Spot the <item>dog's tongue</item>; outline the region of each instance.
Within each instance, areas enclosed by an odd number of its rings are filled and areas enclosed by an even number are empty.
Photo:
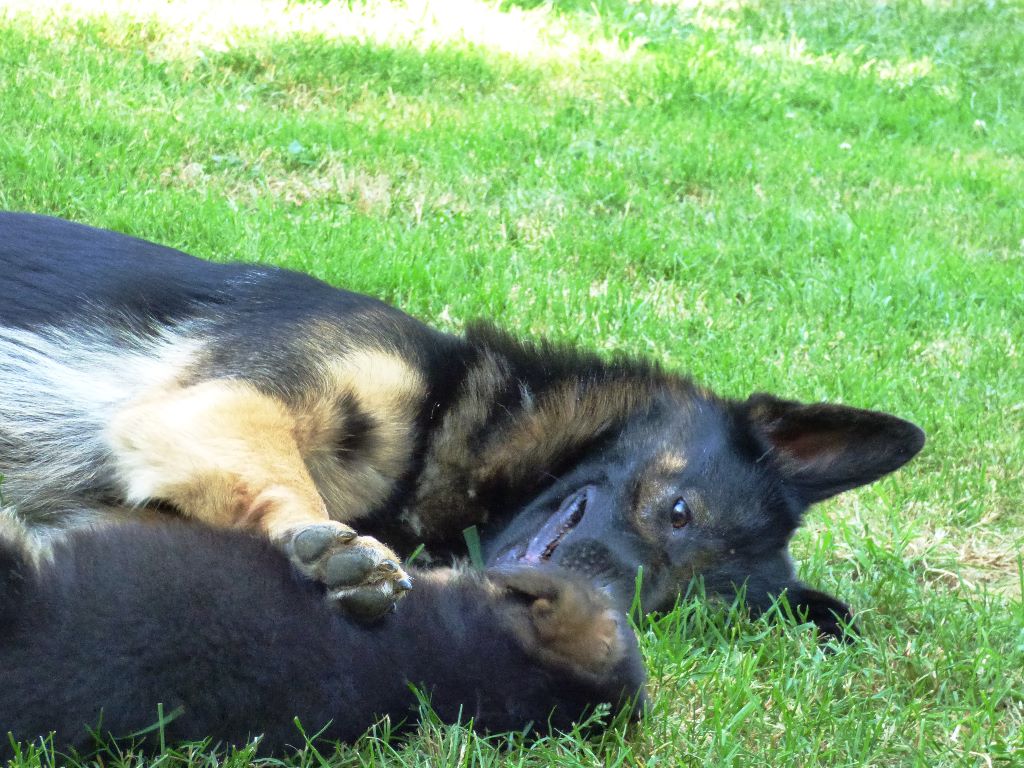
[[[537,564],[550,558],[562,537],[578,524],[583,515],[586,501],[586,491],[574,495],[565,501],[557,512],[551,516],[538,532],[531,540],[520,561],[532,564]]]

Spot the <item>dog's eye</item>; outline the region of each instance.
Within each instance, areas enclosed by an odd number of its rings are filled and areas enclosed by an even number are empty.
[[[671,519],[672,528],[678,529],[682,528],[689,524],[692,518],[692,514],[688,505],[684,499],[681,498],[676,500],[672,508]]]

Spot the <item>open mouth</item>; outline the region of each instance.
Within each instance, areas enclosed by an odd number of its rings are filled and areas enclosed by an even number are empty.
[[[577,526],[584,516],[591,489],[589,487],[580,490],[565,499],[556,512],[552,514],[533,537],[524,545],[514,547],[505,552],[496,559],[500,563],[519,563],[538,564],[549,560],[567,534]]]

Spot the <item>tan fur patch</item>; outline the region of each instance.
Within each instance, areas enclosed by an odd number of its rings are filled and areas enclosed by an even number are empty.
[[[656,456],[652,464],[652,469],[656,472],[665,475],[672,475],[680,473],[686,466],[688,462],[685,456],[673,451],[666,451]]]
[[[485,449],[479,463],[478,479],[481,484],[490,482],[500,477],[506,483],[516,485],[536,481],[531,475],[539,467],[550,467],[564,456],[620,423],[651,398],[648,388],[637,387],[635,382],[618,382],[587,388],[576,380],[565,384],[544,396],[533,410],[516,421],[510,430],[497,435]]]
[[[548,650],[586,671],[598,672],[608,668],[622,657],[624,649],[618,635],[618,624],[615,613],[610,609],[597,612],[575,612],[554,605],[543,598],[534,603],[531,609],[537,631]]]
[[[137,401],[118,412],[107,429],[107,439],[114,455],[116,476],[127,500],[135,505],[158,499],[172,503],[184,514],[216,525],[243,525],[261,528],[273,537],[295,527],[327,519],[327,512],[296,445],[297,422],[284,404],[242,381],[214,380]]]
[[[346,522],[365,514],[387,497],[397,480],[408,470],[415,440],[415,418],[425,395],[426,387],[421,373],[397,354],[380,350],[362,349],[327,361],[324,367],[322,385],[294,410],[296,422],[296,440],[332,518]],[[337,448],[346,420],[345,403],[368,419],[367,434],[359,450],[339,457]]]
[[[489,575],[496,585],[495,599],[500,599],[507,589],[520,595],[511,601],[507,620],[525,649],[547,662],[571,669],[579,674],[600,675],[620,660],[625,652],[618,615],[610,606],[607,597],[585,584],[555,576],[543,570],[524,568],[507,573],[493,572]],[[519,600],[525,595],[533,598],[527,606],[520,605]]]
[[[417,584],[423,583],[434,584],[440,586],[445,586],[462,579],[473,578],[472,571],[467,578],[467,572],[450,567],[440,567],[426,570],[416,571],[415,578]],[[485,582],[487,587],[491,586],[489,582]]]
[[[295,403],[287,404],[239,380],[213,380],[180,389],[163,390],[123,408],[112,421],[106,435],[115,457],[116,473],[129,503],[140,504],[156,499],[173,503],[182,513],[214,524],[256,527],[276,538],[295,528],[331,518],[345,523],[384,499],[399,476],[407,469],[413,442],[413,420],[425,388],[420,373],[392,352],[361,350],[325,363],[322,380]],[[342,463],[336,453],[339,427],[345,423],[344,402],[360,409],[370,420],[365,450]]]
[[[662,519],[659,515],[659,505],[665,505],[664,494],[672,482],[672,478],[685,468],[687,461],[683,455],[673,450],[666,450],[657,454],[650,460],[637,479],[630,515],[636,531],[653,544],[658,545],[662,536]]]
[[[503,361],[488,352],[481,362],[470,370],[455,405],[446,415],[441,425],[434,431],[428,450],[428,458],[418,481],[416,505],[423,517],[435,521],[448,519],[453,511],[468,508],[464,494],[475,490],[469,474],[478,461],[469,440],[482,428],[489,416],[497,395],[505,385],[509,374]]]

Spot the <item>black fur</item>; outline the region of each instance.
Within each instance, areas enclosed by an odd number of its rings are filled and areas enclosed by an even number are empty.
[[[829,633],[851,615],[841,602],[801,585],[788,555],[788,542],[811,504],[872,481],[903,465],[921,449],[925,436],[915,425],[888,414],[828,404],[805,405],[758,394],[745,401],[726,400],[646,360],[605,358],[546,342],[528,343],[485,325],[471,326],[463,337],[443,334],[382,303],[289,271],[262,266],[213,264],[143,241],[46,217],[5,213],[0,216],[0,325],[30,329],[124,330],[116,342],[128,349],[147,333],[173,328],[205,344],[182,384],[221,379],[243,380],[296,409],[321,382],[324,359],[350,350],[385,349],[398,355],[420,375],[425,387],[411,417],[410,462],[380,501],[361,511],[353,525],[406,555],[421,544],[442,560],[464,554],[463,529],[477,526],[489,563],[548,561],[583,573],[612,593],[623,609],[631,605],[638,568],[643,567],[642,603],[647,610],[667,609],[694,578],[702,578],[710,592],[730,596],[740,587],[757,610],[785,590]],[[19,481],[18,464],[38,446],[8,439],[0,418],[0,470],[9,476],[8,500],[27,517],[57,519],[54,501],[40,512],[19,501],[17,490],[33,493],[60,456],[39,453],[37,473]],[[338,403],[341,437],[330,448],[341,474],[380,436],[358,400],[344,394]],[[111,483],[101,448],[77,481],[69,507],[119,502],[122,489]],[[671,509],[682,498],[695,513],[685,528],[670,524]]]
[[[56,730],[57,745],[88,750],[92,741],[86,728],[97,728],[101,736],[125,737],[156,723],[158,702],[172,718],[164,730],[169,742],[205,739],[240,745],[262,733],[262,752],[276,752],[304,742],[292,719],[298,717],[306,733],[351,742],[384,715],[395,725],[415,723],[417,700],[409,684],[420,686],[443,722],[463,721],[488,731],[565,729],[599,703],[642,705],[644,674],[634,638],[622,620],[617,633],[625,654],[605,671],[593,673],[550,662],[525,646],[519,625],[533,596],[494,587],[481,575],[462,573],[442,582],[426,577],[393,615],[372,626],[359,625],[330,609],[319,587],[296,574],[278,551],[251,535],[173,522],[114,526],[98,531],[78,531],[54,551],[54,560],[37,575],[9,544],[0,544],[0,732],[28,741]],[[546,585],[556,588],[568,582],[553,574]],[[8,750],[7,738],[0,738],[0,757]]]

